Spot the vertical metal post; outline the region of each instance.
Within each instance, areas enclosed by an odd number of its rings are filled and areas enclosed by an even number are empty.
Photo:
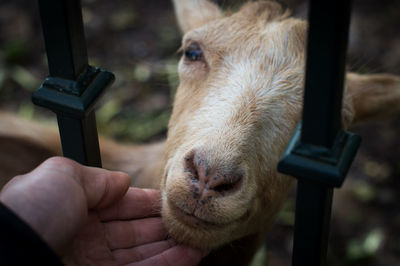
[[[307,65],[303,114],[303,126],[301,138],[302,142],[331,148],[342,123],[341,117],[343,88],[345,71],[345,62],[348,38],[351,8],[351,0],[322,1],[314,0],[310,1],[309,29],[306,67]]]
[[[329,225],[331,213],[331,209],[333,194],[333,188],[316,184],[316,183],[299,180],[297,188],[296,209],[292,264],[294,266],[304,266],[308,265],[313,266],[321,266],[326,264],[326,259],[328,243],[329,229]]]
[[[83,21],[81,9],[81,4],[79,0],[39,0],[38,2],[47,56],[50,76],[62,78],[71,80],[75,80],[79,75],[88,65],[88,58],[84,35]]]
[[[95,117],[93,108],[103,91],[114,81],[114,74],[88,65],[88,58],[85,40],[80,0],[39,0],[39,7],[49,67],[49,75],[41,86],[34,94],[32,99],[35,104],[48,108],[56,113],[57,117],[64,156],[73,159],[82,164],[101,167],[101,161]]]
[[[341,119],[343,87],[345,70],[345,61],[350,15],[351,1],[347,0],[327,1],[311,0],[310,5],[309,28],[307,55],[307,63],[302,126],[299,127],[291,141],[288,148],[278,166],[278,170],[284,173],[292,175],[298,179],[298,186],[296,202],[296,214],[292,266],[318,266],[325,265],[326,259],[333,192],[333,187],[341,187],[361,140],[358,136],[341,129]]]

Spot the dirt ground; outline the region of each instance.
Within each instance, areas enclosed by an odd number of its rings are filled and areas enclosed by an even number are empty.
[[[82,0],[87,42],[90,64],[111,70],[118,79],[101,100],[97,114],[99,130],[102,134],[122,141],[137,142],[149,142],[165,136],[173,96],[178,83],[176,66],[179,56],[176,52],[180,44],[180,36],[172,10],[170,1],[152,0],[122,1]],[[328,257],[328,265],[391,266],[400,265],[400,181],[399,118],[387,118],[370,124],[357,126],[351,129],[362,136],[363,142],[343,188],[335,191]],[[54,124],[54,115],[30,104],[30,96],[47,75],[47,66],[36,1],[20,0],[0,0],[0,109],[15,112],[22,116]],[[400,75],[400,2],[395,0],[354,0],[348,59],[349,70],[364,73],[387,72]],[[267,265],[280,266],[291,264],[291,256],[295,200],[293,191],[266,240],[267,253]],[[287,4],[296,16],[306,18],[307,4],[299,0],[288,0]],[[243,0],[219,0],[219,4],[229,9]],[[259,261],[253,265],[263,265]]]

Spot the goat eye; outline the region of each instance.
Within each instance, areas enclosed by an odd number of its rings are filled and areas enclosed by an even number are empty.
[[[200,47],[197,43],[193,43],[189,45],[189,46],[184,52],[186,58],[191,61],[200,61],[202,58],[203,53]]]

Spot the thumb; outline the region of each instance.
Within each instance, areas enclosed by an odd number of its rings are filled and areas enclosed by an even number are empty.
[[[126,173],[120,172],[111,171],[99,168],[89,167],[85,166],[81,166],[79,169],[79,174],[74,177],[76,181],[80,184],[84,192],[87,202],[89,209],[101,209],[106,207],[117,201],[123,197],[126,193],[129,187],[130,183],[130,178]]]

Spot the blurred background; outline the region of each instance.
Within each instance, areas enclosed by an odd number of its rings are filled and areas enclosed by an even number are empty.
[[[179,57],[177,50],[180,45],[180,34],[176,24],[170,0],[138,0],[134,1],[120,0],[82,0],[85,28],[90,64],[112,71],[116,76],[116,81],[103,97],[98,106],[97,119],[100,134],[122,141],[144,143],[164,138],[169,117],[171,112],[173,96],[178,84],[176,68]],[[361,125],[351,129],[363,137],[362,145],[343,188],[335,191],[328,260],[328,265],[400,266],[400,152],[399,145],[400,119],[388,118],[365,125]],[[0,109],[16,113],[22,117],[39,120],[44,123],[55,124],[55,118],[53,114],[31,104],[30,97],[47,75],[47,65],[36,1],[20,0],[0,0]],[[348,70],[364,73],[387,72],[400,75],[400,0],[354,0],[348,59]],[[293,190],[266,241],[266,255],[260,251],[253,265],[291,265],[291,255],[295,199]],[[286,3],[296,17],[307,18],[307,2],[300,0],[287,0]],[[228,9],[237,8],[243,0],[218,0],[221,6]]]

